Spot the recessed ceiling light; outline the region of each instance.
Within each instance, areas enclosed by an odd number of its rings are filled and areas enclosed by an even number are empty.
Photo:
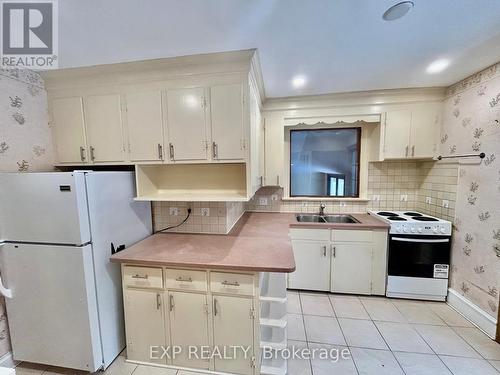
[[[303,87],[306,83],[306,78],[303,76],[297,76],[292,79],[292,84],[294,88],[299,88]]]
[[[438,59],[429,64],[427,68],[426,67],[426,72],[430,74],[434,74],[439,73],[445,70],[450,64],[450,60],[442,58],[443,59]]]
[[[391,21],[396,20],[406,15],[414,6],[414,5],[413,1],[402,1],[392,6],[384,12],[383,16],[382,16],[385,21]]]

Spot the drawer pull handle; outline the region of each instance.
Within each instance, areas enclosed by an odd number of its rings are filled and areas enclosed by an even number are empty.
[[[185,278],[184,279],[181,275],[179,278],[178,276],[175,280],[179,282],[193,282],[192,278],[191,277]]]
[[[136,274],[132,276],[132,278],[137,279],[148,279],[148,275],[140,276],[142,275]]]
[[[157,302],[157,310],[160,310],[161,306],[161,296],[158,292],[156,296]]]
[[[240,286],[239,282],[235,281],[236,282],[230,282],[226,280],[225,279],[222,283],[222,285],[227,286],[236,286],[236,287]]]
[[[214,317],[215,316],[216,316],[218,312],[217,307],[217,301],[214,297],[213,302]]]

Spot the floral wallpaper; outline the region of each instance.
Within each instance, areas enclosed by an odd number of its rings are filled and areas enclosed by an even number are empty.
[[[483,160],[478,158],[460,160],[452,255],[451,287],[495,318],[499,309],[500,269],[500,63],[468,78],[450,87],[447,91],[447,97],[444,104],[444,118],[441,139],[441,151],[442,155],[485,152],[486,156]]]
[[[47,99],[42,80],[38,73],[27,70],[9,69],[0,69],[0,171],[31,171],[52,170],[54,161],[51,140],[51,133],[48,125],[47,104]]]
[[[46,93],[43,86],[43,81],[37,73],[26,70],[0,69],[0,172],[9,171],[22,171],[20,172],[47,170],[53,170],[53,156],[50,130],[48,126],[47,105]],[[3,297],[0,301],[0,357],[10,351],[10,346],[7,319]]]

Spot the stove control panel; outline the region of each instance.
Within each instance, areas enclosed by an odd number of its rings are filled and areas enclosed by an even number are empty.
[[[451,235],[451,223],[445,222],[447,223],[410,223],[392,224],[390,230],[390,234],[399,234],[432,235]]]

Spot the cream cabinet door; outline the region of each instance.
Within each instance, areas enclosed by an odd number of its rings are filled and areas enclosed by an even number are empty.
[[[292,289],[299,289],[323,291],[330,291],[330,251],[328,242],[316,241],[292,240],[292,245],[296,266],[296,270],[289,274],[288,287]]]
[[[194,346],[198,348],[209,345],[208,330],[208,311],[207,298],[205,294],[182,292],[169,292],[169,306],[171,345],[181,347],[183,351],[172,359],[172,365],[204,369],[209,370],[209,361],[195,356],[189,357],[189,346]]]
[[[431,107],[427,106],[427,108],[423,108],[419,110],[413,111],[412,115],[411,136],[411,157],[428,158],[433,157],[436,153],[437,149],[437,145],[440,129],[440,117],[439,108]]]
[[[165,321],[163,305],[163,293],[152,290],[126,289],[124,297],[127,344],[127,355],[128,359],[133,360],[166,364],[167,358],[159,358],[163,352],[160,347],[167,345],[165,330]],[[158,352],[154,351],[157,358],[150,358],[151,346],[158,347]]]
[[[81,97],[71,97],[69,98],[60,98],[51,100],[50,105],[51,111],[51,122],[55,147],[57,163],[73,163],[77,164],[88,161],[88,156],[85,135],[85,129],[83,107],[83,102]]]
[[[166,94],[167,98],[167,123],[169,146],[169,156],[172,161],[199,161],[207,159],[207,150],[208,146],[206,133],[205,102],[204,88],[188,88],[186,89],[180,89],[168,90]]]
[[[210,88],[211,131],[212,139],[212,158],[215,160],[242,160],[245,158],[244,145],[243,122],[243,88],[241,84],[226,85],[214,86]]]
[[[386,112],[386,114],[384,144],[384,157],[387,159],[396,158],[403,158],[410,157],[410,143],[411,125],[412,113],[408,110],[404,110],[400,111]]]
[[[85,98],[84,107],[88,141],[91,161],[97,163],[101,162],[104,163],[124,161],[124,149],[122,123],[121,104],[120,95],[114,94],[112,95],[107,95],[89,96]]]
[[[332,258],[331,265],[331,287],[329,291],[339,293],[364,294],[371,294],[372,266],[372,244],[362,243],[344,243],[342,244],[336,243],[331,245]]]
[[[240,374],[253,374],[253,369],[252,364],[254,336],[253,302],[251,298],[231,296],[214,295],[212,300],[213,304],[213,325],[214,345],[221,350],[225,347],[237,347],[250,348],[245,358],[245,353],[241,350],[236,351],[234,358],[222,359],[215,358],[215,371]]]
[[[265,172],[264,185],[269,186],[284,186],[283,169],[285,165],[284,150],[285,141],[284,136],[283,119],[276,113],[266,114],[264,121],[264,144]]]
[[[126,94],[126,114],[128,134],[129,156],[131,162],[154,161],[163,160],[165,156],[163,146],[163,129],[162,108],[161,91],[150,91],[148,92],[139,92]]]

